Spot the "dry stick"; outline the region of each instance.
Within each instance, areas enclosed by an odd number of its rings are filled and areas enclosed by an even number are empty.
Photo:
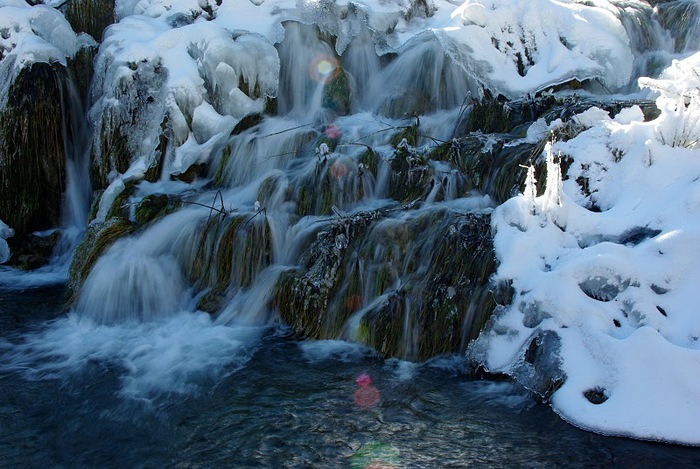
[[[244,224],[246,224],[251,221],[261,213],[261,212],[264,213],[265,219],[266,217],[266,208],[262,207],[254,214],[243,223]]]

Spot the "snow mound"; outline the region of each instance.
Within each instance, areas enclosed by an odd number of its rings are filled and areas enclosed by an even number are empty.
[[[590,119],[591,111],[580,119],[588,128],[569,141],[556,143],[547,149],[547,190],[538,198],[534,191],[534,176],[529,177],[524,194],[510,200],[495,210],[492,220],[495,236],[494,247],[500,263],[494,283],[512,286],[513,298],[507,305],[500,306],[481,336],[470,346],[470,356],[491,371],[510,374],[527,387],[551,399],[552,406],[566,421],[600,433],[700,445],[700,382],[695,378],[700,372],[700,317],[693,308],[700,300],[700,251],[696,248],[700,230],[700,159],[697,91],[681,92],[676,79],[698,70],[699,54],[674,64],[660,81],[644,81],[660,91],[658,100],[661,116],[646,123],[639,107],[628,108],[613,118]],[[559,181],[557,156],[572,160],[566,181]],[[672,126],[688,129],[683,140],[669,140],[664,132]]]
[[[245,115],[263,111],[266,99],[276,94],[278,84],[279,60],[272,44],[264,37],[211,21],[216,13],[206,5],[194,7],[187,2],[176,2],[167,5],[162,2],[140,2],[132,7],[142,14],[133,14],[108,28],[96,59],[96,73],[93,88],[94,105],[90,111],[90,120],[101,132],[95,132],[95,154],[109,154],[109,145],[120,139],[126,140],[130,164],[145,158],[146,168],[154,167],[162,157],[166,171],[176,174],[188,170],[186,164],[205,162],[213,147],[221,146],[233,128]],[[128,168],[118,161],[110,161],[104,172],[115,169],[121,174]],[[169,154],[163,155],[161,135],[166,135],[169,145]]]
[[[66,65],[66,59],[72,57],[81,47],[94,43],[86,34],[76,35],[62,13],[55,9],[44,5],[31,6],[22,0],[0,0],[0,110],[5,107],[10,87],[22,69],[34,63],[52,63],[56,62]]]
[[[472,70],[477,63],[486,86],[494,92],[512,98],[574,80],[580,81],[598,79],[611,89],[623,87],[629,83],[633,69],[634,56],[630,48],[630,41],[619,16],[624,15],[623,8],[604,0],[593,2],[538,0],[474,0],[465,2],[451,10],[441,3],[442,13],[434,31],[458,64]]]

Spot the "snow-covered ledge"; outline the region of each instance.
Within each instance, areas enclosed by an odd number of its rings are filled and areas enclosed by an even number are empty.
[[[576,138],[549,146],[547,190],[540,198],[533,194],[532,177],[523,195],[513,198],[494,211],[495,249],[500,265],[497,272],[498,282],[512,281],[513,295],[510,305],[502,307],[468,353],[490,371],[508,373],[530,388],[546,382],[553,409],[574,425],[605,434],[700,445],[700,315],[696,312],[700,299],[700,143],[700,53],[672,65],[659,80],[643,80],[642,84],[657,92],[661,117],[646,123],[639,107],[628,108],[612,118],[596,108],[576,117],[585,129]],[[560,187],[555,159],[560,154],[573,160],[566,179]]]

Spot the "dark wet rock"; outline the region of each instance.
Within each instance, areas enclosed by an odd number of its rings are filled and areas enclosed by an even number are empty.
[[[607,391],[603,388],[599,387],[595,387],[584,392],[584,397],[591,403],[597,405],[601,404],[608,400]]]
[[[76,295],[83,282],[87,277],[101,255],[112,245],[118,240],[131,234],[136,230],[134,224],[127,219],[114,217],[98,224],[91,224],[86,231],[84,239],[77,247],[72,260],[69,271],[69,286]]]
[[[556,332],[549,330],[541,330],[535,332],[527,342],[525,347],[521,350],[520,357],[514,365],[510,374],[521,384],[526,388],[540,396],[546,402],[554,392],[559,389],[566,379],[566,375],[561,367],[562,363],[559,355],[561,348],[561,339]]]
[[[114,0],[72,0],[68,2],[65,12],[65,17],[70,24],[74,31],[87,33],[97,41],[100,42],[104,31],[107,27],[115,22],[115,15],[114,10],[115,4]]]
[[[618,275],[605,276],[601,275],[597,275],[589,278],[579,283],[579,286],[584,293],[591,298],[604,302],[612,301],[617,295],[628,287],[631,283],[629,279],[623,279]]]
[[[618,243],[632,246],[636,246],[642,242],[655,237],[662,233],[662,231],[657,229],[652,229],[648,227],[634,227],[620,235]]]
[[[34,233],[30,233],[14,236],[6,240],[11,250],[11,257],[5,265],[17,268],[23,270],[32,270],[44,266],[50,261],[53,251],[61,237],[60,232],[57,230],[45,235],[38,235]]]
[[[22,70],[10,88],[6,108],[0,115],[0,219],[13,228],[18,236],[35,231],[40,231],[55,227],[59,224],[65,183],[65,150],[62,130],[63,112],[60,106],[61,87],[67,71],[62,66],[36,63]]]

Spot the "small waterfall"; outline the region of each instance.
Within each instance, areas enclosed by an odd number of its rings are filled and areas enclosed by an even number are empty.
[[[68,262],[73,250],[77,245],[86,227],[91,195],[91,188],[89,171],[92,136],[86,117],[86,110],[73,79],[70,73],[64,83],[60,97],[64,115],[62,124],[62,128],[66,159],[66,189],[64,194],[62,219],[63,227],[63,236],[54,254],[58,257],[69,257],[63,261]]]
[[[700,4],[695,0],[674,0],[676,1],[661,2],[657,4],[655,8],[661,23],[669,32],[673,37],[675,42],[674,49],[676,53],[687,53],[697,51],[700,47]]]
[[[296,117],[301,117],[314,119],[322,108],[324,86],[338,73],[339,64],[333,48],[326,42],[320,39],[318,27],[289,22],[285,26],[285,39],[278,48],[281,62],[279,100],[279,113],[284,114],[291,114]]]

